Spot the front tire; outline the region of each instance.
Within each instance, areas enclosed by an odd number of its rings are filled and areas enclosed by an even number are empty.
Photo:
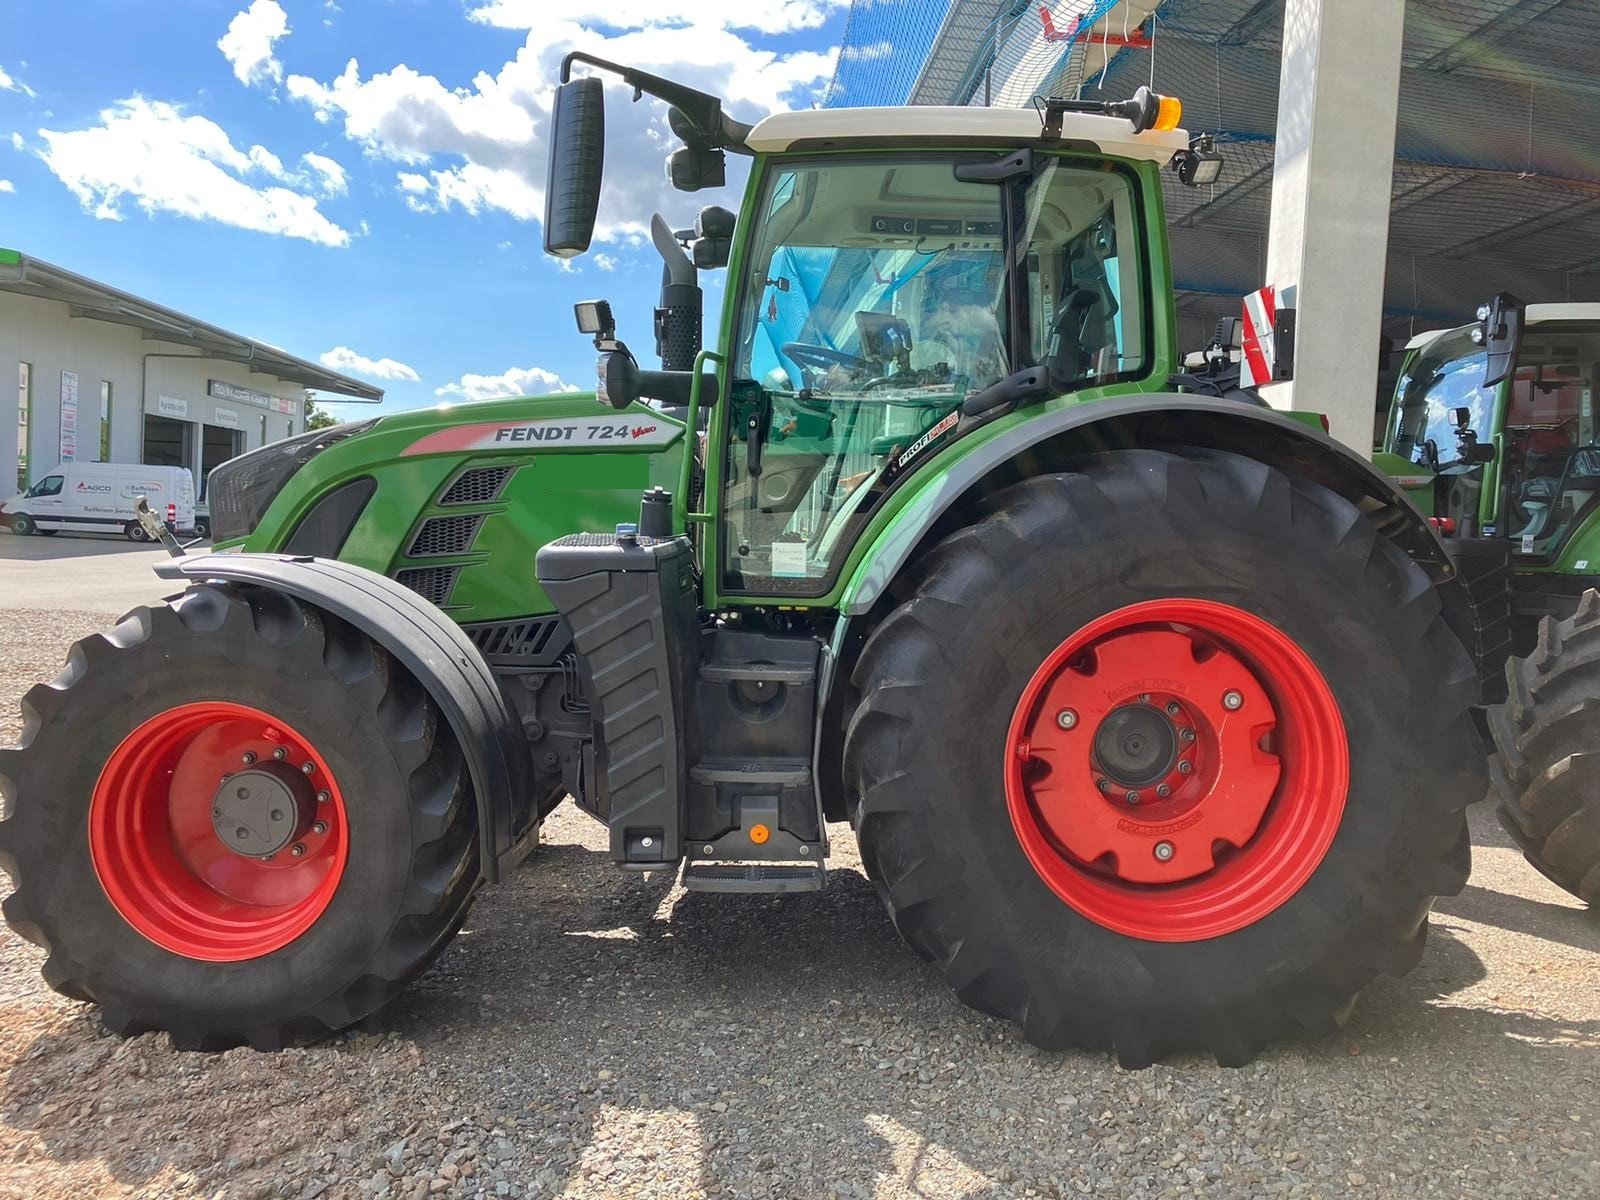
[[[37,528],[36,524],[29,514],[23,513],[17,513],[11,517],[9,523],[12,533],[21,536],[25,536],[35,533]]]
[[[1541,621],[1536,648],[1525,658],[1512,658],[1506,665],[1507,701],[1489,710],[1489,726],[1497,750],[1491,773],[1498,796],[1497,816],[1532,865],[1558,886],[1591,905],[1600,907],[1600,592],[1588,590],[1570,619]]]
[[[1422,951],[1431,899],[1465,884],[1470,852],[1463,810],[1483,792],[1483,766],[1468,712],[1477,692],[1471,663],[1442,618],[1436,590],[1423,573],[1339,496],[1250,460],[1213,451],[1100,454],[1074,473],[1032,479],[994,497],[979,521],[947,537],[919,562],[863,648],[852,679],[860,697],[846,733],[845,777],[864,862],[907,942],[939,966],[963,1002],[1018,1022],[1035,1045],[1113,1048],[1125,1065],[1141,1066],[1173,1051],[1206,1050],[1226,1065],[1245,1062],[1273,1037],[1334,1030],[1371,977],[1408,971]]]
[[[77,642],[60,677],[25,695],[22,746],[0,752],[0,788],[12,801],[0,828],[0,862],[16,887],[3,909],[12,928],[49,951],[43,974],[56,991],[100,1004],[104,1022],[118,1034],[166,1029],[180,1048],[218,1049],[246,1042],[264,1050],[347,1026],[378,1010],[444,948],[466,914],[479,875],[475,804],[459,747],[423,687],[367,636],[331,615],[267,589],[200,586],[162,607],[137,609],[108,633]]]

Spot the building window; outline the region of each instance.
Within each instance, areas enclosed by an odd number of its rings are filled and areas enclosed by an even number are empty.
[[[26,490],[28,484],[30,436],[31,380],[32,364],[19,361],[18,390],[18,416],[16,474],[18,490]]]
[[[111,462],[112,400],[113,389],[111,381],[101,380],[100,388],[99,462]]]

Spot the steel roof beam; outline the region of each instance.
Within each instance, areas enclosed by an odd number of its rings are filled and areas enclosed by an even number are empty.
[[[1512,0],[1504,10],[1429,58],[1410,67],[1414,69],[1437,73],[1447,73],[1471,61],[1550,13],[1566,4],[1567,0]]]

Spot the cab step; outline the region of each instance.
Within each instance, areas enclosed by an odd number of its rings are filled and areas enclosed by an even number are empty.
[[[685,864],[682,879],[683,886],[690,891],[733,893],[780,893],[818,891],[825,886],[825,871],[822,864],[720,863],[692,861]]]
[[[804,760],[763,758],[759,759],[705,759],[691,766],[689,770],[690,779],[697,783],[711,785],[718,784],[800,786],[809,786],[812,778],[810,764]]]

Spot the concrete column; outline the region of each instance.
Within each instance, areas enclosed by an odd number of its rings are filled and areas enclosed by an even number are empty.
[[[1263,396],[1276,407],[1327,413],[1334,436],[1364,454],[1371,454],[1405,8],[1404,0],[1286,0],[1266,283],[1276,285],[1279,307],[1294,307],[1297,317],[1294,381],[1263,388]]]

